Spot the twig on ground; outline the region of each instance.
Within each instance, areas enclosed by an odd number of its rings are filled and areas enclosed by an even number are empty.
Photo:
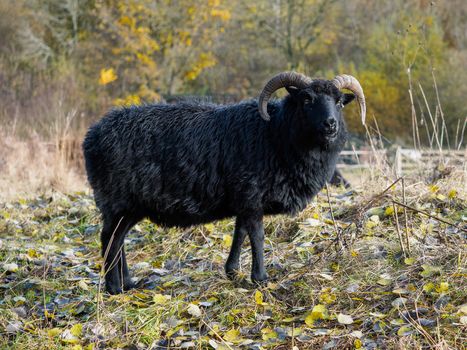
[[[396,224],[396,228],[400,244],[402,252],[403,252],[404,258],[407,258],[407,254],[404,245],[402,235],[400,231],[399,221],[398,219],[397,208],[395,204],[393,202],[394,215]]]
[[[405,226],[405,232],[406,246],[408,254],[411,252],[409,240],[409,231],[408,222],[407,208],[405,207],[402,209],[404,210]],[[403,177],[401,181],[402,187],[402,192],[403,202],[404,204],[406,203],[406,199],[405,182]]]
[[[330,209],[331,217],[336,233],[336,238],[339,245],[342,250],[344,249],[344,246],[342,242],[340,232],[336,222],[330,200],[328,184],[326,182],[326,192],[328,204]]]
[[[201,318],[200,317],[201,322],[207,326],[213,333],[213,334],[217,336],[223,344],[231,350],[233,350],[233,348],[227,343],[225,341],[215,330],[211,327]]]
[[[422,210],[420,210],[408,205],[395,200],[393,200],[393,204],[394,203],[401,206],[429,217],[433,219],[451,226],[456,228],[462,231],[467,233],[467,229],[460,227],[454,223],[448,221],[428,213]]]

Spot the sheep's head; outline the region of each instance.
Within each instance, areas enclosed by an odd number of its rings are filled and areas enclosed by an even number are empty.
[[[317,132],[321,137],[323,142],[332,142],[337,136],[343,124],[341,109],[355,98],[359,102],[362,121],[364,125],[366,110],[365,99],[361,85],[354,77],[347,75],[340,75],[330,81],[322,80],[314,80],[304,75],[293,72],[285,72],[277,75],[270,80],[265,86],[259,98],[259,111],[261,116],[264,120],[269,121],[270,117],[267,112],[267,104],[270,97],[276,90],[285,87],[291,96],[299,111],[303,118],[303,127]],[[349,89],[352,93],[341,93],[342,89]]]

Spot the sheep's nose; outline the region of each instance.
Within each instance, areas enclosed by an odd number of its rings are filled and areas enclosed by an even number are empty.
[[[324,127],[329,130],[335,130],[337,125],[337,122],[335,118],[333,117],[329,117],[331,118],[327,118],[323,123]]]

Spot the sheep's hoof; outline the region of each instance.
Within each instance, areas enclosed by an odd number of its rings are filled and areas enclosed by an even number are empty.
[[[226,274],[229,279],[233,280],[237,279],[240,273],[240,268],[238,264],[234,265],[226,264],[225,266],[225,270]]]
[[[108,293],[112,295],[121,294],[123,291],[121,287],[113,284],[106,284],[106,290]]]
[[[123,285],[123,290],[125,291],[129,291],[127,290],[133,289],[137,287],[137,283],[134,282],[131,277],[129,277],[125,279]]]
[[[265,272],[257,274],[252,274],[251,279],[253,283],[258,285],[263,286],[268,283],[269,278],[268,274]]]

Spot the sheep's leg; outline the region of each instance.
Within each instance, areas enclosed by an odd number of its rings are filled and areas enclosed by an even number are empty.
[[[105,260],[104,265],[106,290],[111,294],[120,294],[124,288],[126,283],[131,280],[129,275],[128,268],[123,250],[124,239],[125,235],[132,226],[130,219],[123,216],[124,217],[112,218],[108,219],[104,218],[104,225],[101,236],[102,248],[102,254]]]
[[[247,234],[246,226],[245,228],[240,217],[237,217],[236,222],[232,244],[230,252],[227,260],[225,266],[225,270],[228,277],[232,279],[236,276],[239,270],[240,265],[240,261],[241,247],[245,238]]]
[[[262,216],[252,216],[248,218],[246,223],[250,240],[252,251],[252,265],[251,278],[253,282],[260,282],[268,280],[268,276],[264,266],[264,235],[263,220]]]
[[[126,258],[126,252],[125,254],[124,244],[122,244],[122,251],[121,258],[119,264],[119,270],[120,276],[123,282],[123,288],[124,290],[128,290],[136,287],[136,285],[133,281],[129,272],[128,266]]]

